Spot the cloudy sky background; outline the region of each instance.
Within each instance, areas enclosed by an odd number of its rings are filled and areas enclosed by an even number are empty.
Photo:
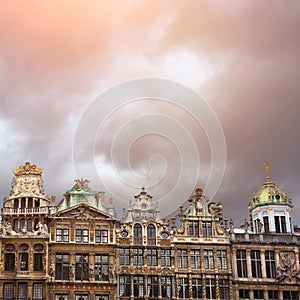
[[[221,185],[213,200],[224,203],[224,213],[239,225],[247,215],[247,206],[252,194],[258,190],[265,179],[264,161],[272,161],[271,179],[293,199],[296,222],[300,226],[300,151],[299,104],[300,86],[300,1],[263,1],[126,1],[106,2],[92,1],[27,1],[25,5],[17,1],[2,2],[0,13],[0,165],[0,195],[2,199],[9,194],[13,170],[27,160],[44,169],[44,182],[47,193],[61,199],[65,191],[71,188],[76,177],[89,177],[83,146],[82,174],[76,174],[72,158],[74,137],[87,108],[103,92],[125,81],[147,77],[170,79],[186,85],[204,97],[218,118],[224,133],[227,148],[226,171]],[[169,214],[177,204],[186,200],[186,196],[193,192],[194,185],[205,187],[212,161],[209,137],[191,113],[175,105],[150,98],[116,107],[105,120],[99,119],[99,133],[95,138],[95,164],[108,183],[107,197],[113,197],[119,210],[140,191],[137,186],[145,185],[160,205],[167,203],[170,209],[163,209],[163,214]],[[182,135],[176,126],[166,134],[163,130],[170,120],[187,129],[187,137],[194,141],[194,146],[181,151]],[[195,160],[195,168],[182,165],[183,156],[193,157],[196,148],[200,161]],[[124,148],[112,152],[112,142],[118,140],[123,130]],[[89,178],[94,189],[103,189],[103,178]],[[137,129],[146,128],[144,137],[135,136]],[[182,193],[171,194],[173,190],[180,185]],[[122,179],[118,185],[115,181],[116,175]],[[152,135],[147,131],[152,127]]]

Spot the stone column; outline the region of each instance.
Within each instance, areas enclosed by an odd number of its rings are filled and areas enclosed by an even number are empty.
[[[279,250],[275,250],[275,267],[278,268],[280,264],[279,263]]]
[[[263,249],[261,249],[260,254],[261,260],[262,274],[262,278],[265,279],[267,278],[266,274],[266,270],[265,255],[265,250]]]
[[[237,250],[235,249],[236,248],[232,249],[232,266],[234,279],[237,279],[238,278],[237,265],[237,261],[236,254]]]
[[[252,276],[251,259],[251,251],[250,249],[246,249],[246,256],[247,266],[248,278],[250,279],[254,278]]]
[[[264,300],[268,300],[269,299],[268,296],[268,290],[264,290]]]
[[[294,253],[295,251],[296,263],[296,267],[298,271],[299,268],[299,249],[296,247],[295,246]]]
[[[249,296],[250,300],[254,300],[254,294],[252,289],[250,289],[249,292]]]

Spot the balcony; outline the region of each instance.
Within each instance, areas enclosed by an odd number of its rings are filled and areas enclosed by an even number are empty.
[[[32,215],[47,214],[48,212],[48,207],[38,207],[34,208],[2,208],[2,211],[3,215],[22,215],[27,214]]]
[[[248,234],[248,235],[238,233],[240,234],[235,234],[235,236],[230,238],[232,242],[236,242],[261,243],[282,244],[299,244],[300,242],[300,237],[299,235],[289,234],[278,234],[280,233],[274,234],[260,234],[262,235],[256,234]]]

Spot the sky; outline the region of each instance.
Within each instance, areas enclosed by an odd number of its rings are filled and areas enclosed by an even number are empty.
[[[79,1],[38,1],[28,0],[25,7],[21,1],[6,1],[1,4],[0,20],[0,196],[3,200],[9,193],[14,169],[28,161],[44,170],[43,176],[46,192],[60,200],[67,189],[73,186],[75,178],[88,178],[93,190],[105,190],[107,199],[112,197],[119,213],[139,191],[142,185],[151,194],[164,215],[169,215],[194,192],[195,187],[202,187],[212,201],[223,203],[224,215],[234,220],[236,227],[247,217],[247,207],[253,193],[257,192],[265,180],[264,161],[272,162],[271,179],[293,199],[295,223],[300,225],[300,136],[299,123],[300,101],[300,1],[251,1]],[[132,81],[139,90],[139,81],[144,78],[158,78],[161,84],[156,96],[146,88],[141,89],[142,99],[130,94],[125,82]],[[193,100],[188,92],[181,94],[180,103],[175,99],[178,94],[170,82],[180,89],[186,89],[200,95]],[[213,183],[215,191],[206,188],[209,180]],[[75,163],[72,154],[79,152]],[[207,120],[206,115],[214,115],[213,119]],[[88,114],[94,112],[94,119]],[[210,125],[216,126],[211,132]],[[86,126],[80,131],[83,122]]]

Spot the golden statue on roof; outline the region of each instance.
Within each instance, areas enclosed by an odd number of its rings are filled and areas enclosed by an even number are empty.
[[[266,181],[269,182],[270,180],[270,168],[272,168],[272,164],[269,162],[265,162],[264,165],[266,172]]]

